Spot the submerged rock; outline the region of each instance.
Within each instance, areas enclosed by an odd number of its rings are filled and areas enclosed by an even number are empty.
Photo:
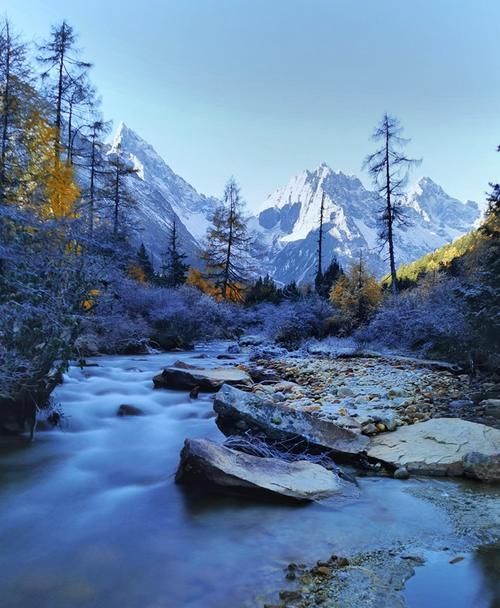
[[[400,428],[392,433],[379,435],[372,439],[367,454],[371,458],[375,459],[395,468],[405,467],[409,473],[418,473],[426,475],[459,476],[465,475],[489,482],[500,482],[500,431],[488,426],[455,418],[437,418]]]
[[[199,391],[208,392],[215,392],[224,384],[226,384],[250,387],[253,383],[248,373],[239,368],[234,367],[201,368],[180,362],[176,362],[173,366],[166,368],[159,374],[153,377],[153,381],[155,388],[165,388],[181,390],[191,390],[198,386]]]
[[[145,413],[139,408],[135,406],[127,404],[123,404],[119,406],[116,416],[120,417],[131,416],[140,416]]]
[[[176,476],[176,482],[192,482],[196,484],[204,483],[229,489],[240,490],[254,494],[275,494],[302,501],[310,501],[328,497],[340,491],[343,484],[337,475],[321,466],[307,461],[288,462],[280,459],[259,457],[240,452],[204,439],[187,439],[181,452],[181,459]]]
[[[273,401],[265,396],[245,392],[225,384],[217,394],[214,403],[214,410],[218,414],[217,423],[220,429],[227,434],[237,434],[250,428],[261,431],[271,439],[285,440],[294,439],[303,443],[327,450],[331,450],[339,454],[358,455],[366,449],[370,440],[356,428],[346,428],[337,424],[331,420],[315,415],[315,411],[298,410],[283,403]]]

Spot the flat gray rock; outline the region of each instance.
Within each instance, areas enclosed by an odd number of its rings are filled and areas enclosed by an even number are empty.
[[[187,439],[181,452],[181,459],[176,476],[176,482],[208,483],[212,485],[259,494],[270,493],[302,501],[310,501],[325,498],[340,491],[343,484],[337,475],[321,466],[307,461],[288,462],[280,459],[259,457],[243,453],[205,439]]]
[[[264,396],[242,391],[225,384],[217,394],[214,403],[214,410],[218,414],[217,424],[225,434],[232,434],[244,432],[248,429],[262,431],[271,439],[283,440],[294,439],[303,440],[305,444],[348,455],[358,455],[368,447],[369,439],[357,429],[345,428],[328,419],[322,418],[314,412],[302,411],[288,406],[284,403],[272,402]]]
[[[166,388],[180,390],[190,390],[198,386],[200,391],[209,392],[215,392],[224,384],[243,386],[251,386],[252,382],[251,378],[245,371],[238,368],[228,366],[212,368],[201,368],[184,364],[177,363],[165,369],[153,378],[154,388]]]
[[[425,422],[398,428],[395,432],[380,434],[372,439],[367,453],[369,457],[396,468],[405,467],[409,472],[427,475],[460,476],[464,475],[490,482],[500,482],[500,431],[492,427],[455,418],[435,418]]]

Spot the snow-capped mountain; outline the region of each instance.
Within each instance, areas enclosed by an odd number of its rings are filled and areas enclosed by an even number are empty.
[[[217,203],[217,199],[200,194],[188,183],[174,172],[159,155],[153,147],[122,122],[119,126],[107,153],[112,154],[119,152],[121,157],[127,159],[137,171],[135,176],[128,178],[128,186],[135,204],[133,210],[134,218],[139,231],[135,238],[138,242],[142,242],[153,257],[154,264],[158,266],[166,249],[169,227],[175,216],[179,232],[180,241],[190,263],[195,263],[201,242],[205,235],[209,220]]]
[[[312,280],[316,269],[317,242],[321,200],[325,193],[323,259],[326,266],[334,254],[345,267],[362,252],[369,267],[380,276],[387,271],[386,253],[380,250],[377,235],[378,229],[376,216],[382,202],[376,193],[366,189],[356,176],[334,171],[323,163],[314,171],[304,171],[291,179],[285,187],[278,189],[267,198],[264,211],[248,220],[250,231],[255,238],[252,254],[261,275],[268,272],[277,280],[284,283],[294,280],[299,282]],[[177,220],[182,247],[188,255],[190,263],[199,263],[198,253],[218,199],[202,195],[173,171],[150,145],[122,122],[109,148],[109,154],[120,153],[138,172],[127,180],[135,203],[134,215],[139,231],[135,241],[143,242],[158,267],[166,247],[168,231],[173,217]],[[465,204],[448,195],[428,177],[424,177],[409,191],[404,202],[408,212],[409,226],[395,231],[396,263],[408,262],[452,240],[471,229],[480,216],[478,205],[470,200]]]
[[[264,211],[250,220],[251,229],[258,235],[259,251],[271,275],[277,280],[285,283],[292,280],[309,281],[313,278],[316,268],[317,245],[321,200],[324,192],[324,236],[323,255],[325,266],[334,255],[345,267],[362,252],[370,268],[380,276],[387,271],[386,254],[380,251],[376,214],[382,202],[375,192],[367,190],[356,176],[336,172],[323,163],[314,171],[305,171],[292,178],[286,186],[277,190],[268,197]],[[476,203],[469,201],[465,204],[449,196],[428,177],[420,179],[404,200],[409,223],[407,228],[397,228],[395,239],[396,259],[398,264],[413,260],[470,230],[481,214]]]

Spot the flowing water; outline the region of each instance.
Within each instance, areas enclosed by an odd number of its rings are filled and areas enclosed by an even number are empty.
[[[222,438],[214,422],[210,395],[192,401],[185,392],[153,390],[151,376],[176,359],[213,366],[222,363],[214,357],[226,349],[223,343],[198,348],[195,352],[141,356],[99,357],[97,367],[72,368],[53,395],[64,411],[63,430],[39,432],[31,446],[14,440],[0,445],[0,604],[1,608],[227,608],[262,606],[265,599],[284,586],[283,569],[288,562],[311,562],[334,553],[344,554],[397,545],[405,548],[432,547],[426,563],[409,582],[407,596],[410,607],[491,608],[496,605],[494,583],[498,570],[498,547],[488,554],[467,553],[462,563],[449,566],[450,551],[465,551],[467,530],[461,538],[446,511],[411,492],[425,484],[445,497],[447,490],[462,491],[456,482],[411,480],[406,482],[374,477],[361,478],[359,488],[349,496],[304,506],[252,502],[223,496],[206,496],[174,484],[179,452],[186,437]],[[146,415],[118,419],[116,409],[125,403],[140,407]],[[443,594],[443,580],[451,593],[452,602],[432,603],[432,592]],[[468,593],[460,592],[460,581],[466,580]]]

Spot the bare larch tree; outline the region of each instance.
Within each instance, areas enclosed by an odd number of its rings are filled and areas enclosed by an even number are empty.
[[[379,211],[379,217],[381,228],[379,236],[383,245],[388,244],[392,293],[397,295],[397,279],[394,246],[394,230],[397,225],[409,224],[403,203],[404,190],[407,183],[409,170],[421,161],[407,156],[401,151],[410,140],[402,137],[403,128],[397,118],[385,113],[382,119],[372,135],[373,140],[381,143],[380,147],[366,158],[363,168],[367,169],[383,202],[382,206]]]
[[[317,269],[315,280],[316,291],[320,292],[323,276],[323,235],[324,213],[325,193],[323,189],[322,194],[320,208],[319,228],[318,239]]]

